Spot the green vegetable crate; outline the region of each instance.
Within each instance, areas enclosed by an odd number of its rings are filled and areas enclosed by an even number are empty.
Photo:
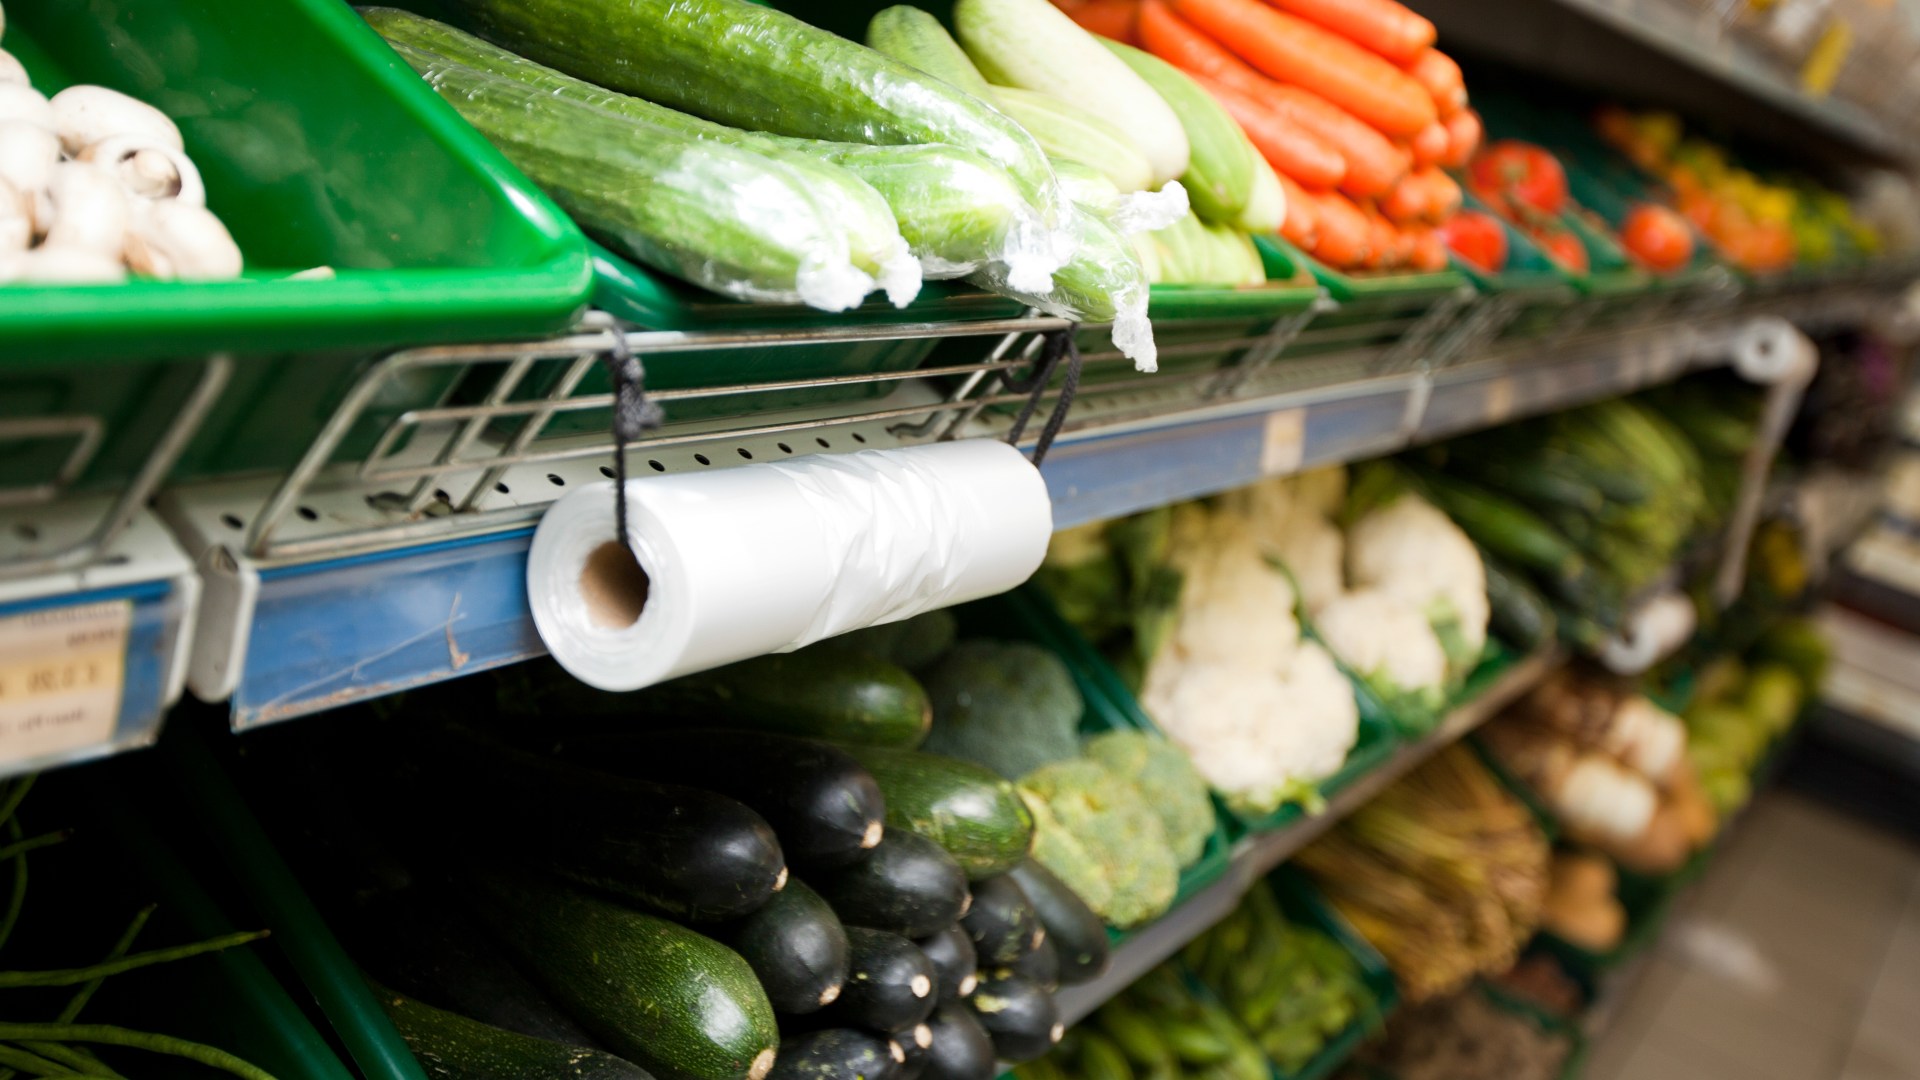
[[[1086,705],[1079,728],[1085,736],[1118,730],[1143,730],[1159,735],[1156,729],[1135,724],[1125,712],[1115,707],[1103,689],[1104,662],[1081,637],[1055,615],[1045,597],[1028,586],[1018,590],[955,608],[961,638],[980,637],[1031,642],[1052,651],[1065,662]],[[1217,822],[1199,860],[1182,870],[1174,907],[1219,880],[1231,863],[1228,832]],[[1109,936],[1116,945],[1130,936],[1130,932],[1109,927]]]
[[[1408,363],[1427,358],[1473,295],[1469,278],[1455,270],[1417,273],[1350,274],[1327,267],[1280,237],[1255,236],[1255,243],[1271,270],[1277,264],[1302,267],[1324,286],[1339,308],[1317,317],[1288,351],[1289,358],[1302,358],[1365,350],[1402,350]]]
[[[176,468],[188,476],[287,466],[298,457],[370,360],[407,344],[537,337],[568,328],[589,301],[593,270],[580,232],[337,0],[99,2],[16,5],[4,41],[45,93],[73,83],[98,83],[147,100],[175,118],[208,189],[208,204],[233,232],[250,268],[243,280],[205,283],[137,281],[118,286],[6,287],[0,295],[0,418],[85,413],[105,424],[106,437],[81,485],[117,487],[139,469],[209,354],[230,354],[237,362],[226,390]],[[409,408],[434,404],[447,389],[452,368],[404,384],[376,405],[348,441],[364,448],[385,423]],[[48,455],[66,448],[12,443],[0,459],[0,484],[43,479]],[[303,281],[289,275],[321,266],[331,271]]]
[[[1273,1065],[1274,1080],[1324,1080],[1348,1060],[1364,1040],[1377,1031],[1398,1004],[1397,984],[1384,958],[1329,905],[1304,873],[1284,865],[1269,874],[1266,880],[1288,921],[1318,930],[1337,941],[1355,961],[1362,981],[1373,998],[1373,1015],[1357,1017],[1348,1027],[1328,1041],[1310,1062],[1292,1074]]]
[[[1487,273],[1450,251],[1449,258],[1455,270],[1467,278],[1481,295],[1478,305],[1498,304],[1501,311],[1499,325],[1486,344],[1491,347],[1501,347],[1550,338],[1566,316],[1568,304],[1577,296],[1572,277],[1551,262],[1530,239],[1508,221],[1495,216],[1506,238],[1507,261],[1500,271]],[[1464,209],[1489,212],[1484,204],[1462,186]]]
[[[1111,725],[1164,735],[1105,657],[1056,611],[1050,599],[1035,586],[1026,586],[1017,592],[1048,638],[1068,661],[1090,704],[1097,700],[1113,720]],[[1394,722],[1376,700],[1355,681],[1356,699],[1360,713],[1357,738],[1340,770],[1320,782],[1317,790],[1323,798],[1336,794],[1385,760],[1398,745]],[[1250,814],[1237,811],[1216,793],[1215,804],[1232,840],[1284,827],[1307,815],[1306,807],[1288,802],[1269,814]]]

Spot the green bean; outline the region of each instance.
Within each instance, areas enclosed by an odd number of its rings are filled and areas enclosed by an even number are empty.
[[[150,904],[138,911],[129,925],[102,962],[110,962],[126,955],[135,939],[156,909],[156,905]],[[69,1023],[74,1021],[95,992],[100,988],[104,981],[103,976],[92,979],[79,988],[58,1015],[56,1022]]]
[[[37,971],[0,971],[0,989],[34,986],[69,986],[152,965],[181,959],[242,945],[268,936],[266,930],[235,933],[194,944],[148,951],[81,968]]]
[[[0,803],[0,822],[8,822],[36,781],[38,773],[21,777],[11,783],[4,798]]]
[[[77,1072],[103,1071],[112,1075],[117,1075],[91,1054],[83,1049],[69,1047],[60,1043],[35,1040],[22,1040],[18,1045],[24,1049]]]
[[[72,829],[57,831],[22,840],[0,847],[0,862],[25,854],[30,851],[63,842],[71,837]]]
[[[62,1024],[0,1023],[0,1039],[23,1039],[80,1042],[123,1046],[187,1059],[231,1074],[244,1080],[276,1080],[271,1074],[227,1052],[214,1047],[172,1037],[106,1025],[86,1024]]]
[[[73,1070],[17,1047],[0,1045],[0,1061],[12,1068],[37,1076],[62,1076],[71,1074]]]
[[[24,853],[15,857],[12,887],[6,911],[0,918],[0,946],[4,946],[15,926],[23,908],[28,882],[27,860]],[[23,832],[17,818],[9,818],[5,824],[9,836],[18,841]]]

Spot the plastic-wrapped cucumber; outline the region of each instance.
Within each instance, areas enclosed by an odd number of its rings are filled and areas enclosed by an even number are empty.
[[[876,13],[868,23],[866,45],[922,72],[943,80],[978,98],[990,101],[991,88],[962,48],[930,12],[905,4],[886,8]]]
[[[1157,371],[1157,353],[1147,312],[1150,287],[1144,270],[1129,240],[1095,215],[1074,209],[1067,225],[1077,244],[1072,258],[1053,275],[1053,287],[1041,294],[1011,288],[993,266],[969,279],[990,289],[1011,295],[1051,314],[1080,321],[1110,323],[1113,343],[1141,372]]]
[[[1079,209],[1105,219],[1119,209],[1124,194],[1105,172],[1072,159],[1052,158],[1055,173],[1067,198]]]
[[[743,148],[699,139],[667,125],[645,128],[633,119],[581,104],[400,44],[395,49],[474,126],[583,225],[642,262],[727,296],[761,302],[802,303],[831,312],[855,307],[874,286],[873,278],[851,264],[845,230],[830,219],[812,195],[807,175],[789,165]]]
[[[1009,170],[1045,221],[1057,222],[1064,209],[1051,168],[1038,145],[1017,124],[974,96],[890,57],[749,0],[451,0],[445,5],[486,38],[579,77],[733,126],[807,138],[878,144],[944,143],[974,149]]]
[[[637,124],[636,137],[661,127],[679,130],[693,137],[736,143],[780,162],[803,176],[827,220],[845,229],[851,263],[875,278],[896,306],[903,306],[917,295],[922,271],[894,220],[894,210],[881,195],[853,174],[813,155],[777,146],[772,137],[742,132],[588,83],[510,52],[443,23],[402,10],[373,8],[362,10],[363,17],[397,48],[401,46],[488,74],[510,79],[565,100],[615,113]]]
[[[1104,220],[1125,237],[1164,228],[1189,211],[1188,193],[1179,182],[1168,183],[1159,191],[1140,191],[1123,194],[1104,172],[1076,161],[1065,159],[1054,159],[1055,170],[1070,201],[1078,208]],[[1133,245],[1137,254],[1140,245]]]

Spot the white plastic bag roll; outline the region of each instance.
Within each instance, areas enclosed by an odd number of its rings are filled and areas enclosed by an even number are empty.
[[[795,649],[823,638],[1005,591],[1027,579],[1040,566],[1052,529],[1050,501],[1040,475],[1018,450],[995,440],[970,440],[895,450],[874,450],[627,481],[631,558],[615,539],[615,489],[611,482],[576,489],[551,507],[536,530],[529,559],[528,588],[535,624],[550,652],[574,677],[603,690],[630,690],[753,656]]]

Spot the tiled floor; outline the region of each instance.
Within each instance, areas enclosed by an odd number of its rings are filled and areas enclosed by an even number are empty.
[[[1754,804],[1697,888],[1681,903],[1657,950],[1589,1057],[1586,1080],[1920,1080],[1920,845],[1872,828],[1799,796],[1775,791]]]

